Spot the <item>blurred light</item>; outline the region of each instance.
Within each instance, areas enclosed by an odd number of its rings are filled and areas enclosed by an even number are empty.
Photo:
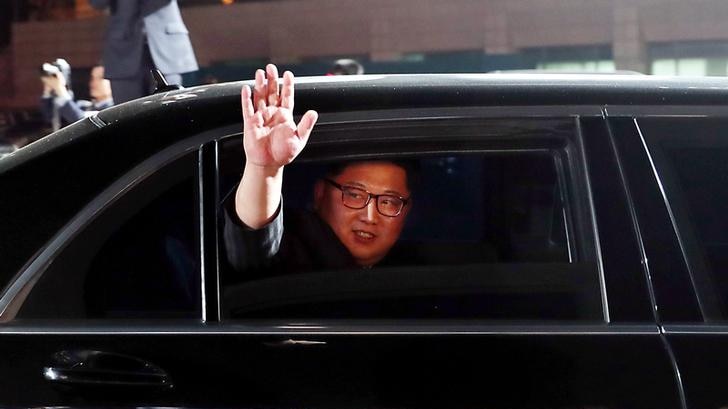
[[[234,3],[234,0],[221,0],[221,3],[224,5],[230,5]]]

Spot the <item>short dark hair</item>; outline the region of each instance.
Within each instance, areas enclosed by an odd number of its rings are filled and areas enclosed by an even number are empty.
[[[392,164],[403,169],[407,177],[407,186],[411,193],[418,179],[419,169],[419,162],[412,160],[393,159],[381,158],[375,158],[371,159],[360,159],[348,161],[334,162],[328,165],[324,176],[328,178],[333,178],[341,174],[347,167],[358,164],[365,163],[385,163]]]

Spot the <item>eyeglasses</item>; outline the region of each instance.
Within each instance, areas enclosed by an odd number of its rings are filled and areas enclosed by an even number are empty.
[[[342,203],[347,207],[353,209],[361,209],[366,207],[373,197],[376,201],[376,207],[378,212],[384,216],[391,217],[395,217],[400,214],[404,206],[408,203],[409,199],[387,194],[373,194],[363,189],[351,186],[341,185],[329,179],[323,179],[328,183],[342,191]]]

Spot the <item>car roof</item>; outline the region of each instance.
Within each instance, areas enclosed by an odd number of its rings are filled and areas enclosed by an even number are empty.
[[[728,101],[728,77],[668,77],[640,75],[522,73],[489,73],[485,74],[408,74],[302,77],[296,78],[296,113],[314,109],[322,113],[329,112],[445,106],[559,105],[725,105]],[[190,109],[190,105],[206,104],[213,100],[232,104],[226,108],[239,111],[239,92],[243,84],[252,85],[251,80],[199,86],[155,95],[103,111],[98,116],[108,124],[124,116],[148,110],[153,107],[169,111],[176,107],[180,110]]]
[[[523,73],[499,73],[467,74],[405,74],[302,77],[296,78],[296,115],[312,108],[322,114],[340,112],[371,111],[389,109],[412,109],[436,107],[547,106],[551,105],[638,106],[719,106],[728,104],[728,77],[666,77],[642,75]],[[0,165],[0,172],[43,152],[51,150],[71,140],[90,137],[95,129],[115,130],[128,134],[142,130],[170,134],[165,139],[172,141],[203,131],[241,123],[240,90],[244,83],[252,87],[253,81],[239,81],[199,86],[159,93],[105,109],[95,116],[62,129],[56,133],[7,156]]]
[[[317,110],[320,114],[395,109],[526,106],[617,106],[626,107],[657,106],[724,106],[728,104],[728,77],[668,77],[640,75],[524,73],[498,73],[466,74],[405,74],[296,77],[296,115],[311,109]],[[143,132],[149,136],[133,143],[168,144],[194,134],[226,126],[237,126],[241,123],[240,90],[244,83],[252,87],[253,81],[239,81],[198,86],[159,93],[105,109],[93,117],[80,121],[7,156],[0,163],[0,173],[74,140],[100,137],[96,129],[131,138]]]

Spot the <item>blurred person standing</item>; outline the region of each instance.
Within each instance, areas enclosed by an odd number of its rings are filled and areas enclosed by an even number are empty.
[[[44,64],[44,69],[41,75],[41,80],[44,86],[43,94],[41,98],[41,111],[46,121],[50,122],[54,131],[66,125],[93,114],[114,104],[110,83],[104,76],[104,65],[95,65],[91,70],[88,84],[91,101],[81,100],[74,100],[73,93],[68,85],[68,79],[70,75],[70,65],[66,71],[62,70],[45,69],[46,65],[55,66],[54,64]],[[56,62],[61,61],[66,61],[59,58]]]
[[[182,84],[181,74],[199,70],[187,29],[184,23],[176,0],[90,0],[91,5],[99,9],[109,9],[110,14],[103,55],[106,71],[106,78],[110,79],[112,91],[117,104],[148,95],[155,87],[149,70],[158,69],[163,73],[170,84]]]

